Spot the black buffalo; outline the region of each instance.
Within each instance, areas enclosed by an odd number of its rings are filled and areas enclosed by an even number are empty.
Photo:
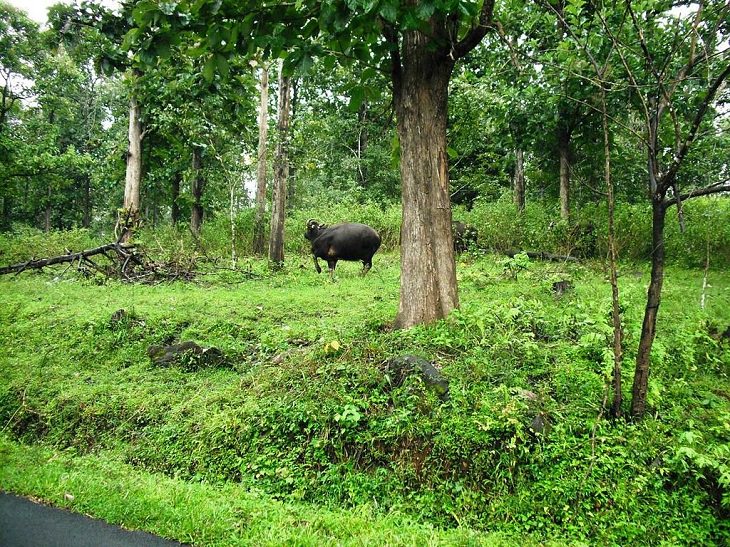
[[[452,225],[454,246],[454,250],[459,253],[466,251],[477,243],[478,231],[472,226],[460,221],[453,221]]]
[[[330,276],[333,277],[336,264],[338,260],[355,261],[363,261],[363,275],[372,267],[372,258],[381,245],[381,239],[378,233],[372,228],[366,225],[357,223],[344,223],[331,226],[320,224],[315,219],[309,219],[307,223],[305,238],[310,241],[315,267],[318,273],[322,271],[318,262],[318,257],[327,260]]]

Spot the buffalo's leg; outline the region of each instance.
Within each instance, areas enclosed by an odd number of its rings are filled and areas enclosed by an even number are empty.
[[[318,274],[322,271],[317,259],[317,256],[313,256],[315,268]]]
[[[371,268],[372,267],[372,263],[370,259],[369,261],[363,261],[363,269],[361,273],[362,276],[366,275]]]
[[[328,266],[330,278],[331,281],[334,281],[334,274],[337,261],[335,260],[328,260]]]

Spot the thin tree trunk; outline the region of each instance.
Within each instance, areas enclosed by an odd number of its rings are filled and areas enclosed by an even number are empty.
[[[700,303],[700,307],[703,311],[705,309],[706,291],[708,284],[708,275],[710,264],[710,233],[708,230],[707,234],[706,245],[706,260],[704,270],[702,288]]]
[[[454,65],[449,58],[436,60],[423,44],[425,36],[418,32],[407,32],[403,39],[403,62],[400,76],[397,80],[394,95],[401,155],[400,166],[402,189],[403,218],[401,229],[401,280],[399,309],[394,324],[395,328],[406,328],[444,318],[459,305],[455,269],[446,142],[448,83]]]
[[[263,255],[265,250],[265,219],[267,172],[267,148],[268,126],[268,66],[263,65],[260,72],[260,101],[258,122],[259,126],[259,132],[257,166],[257,181],[255,201],[255,214],[253,236],[253,252],[257,255]]]
[[[202,149],[197,146],[193,146],[192,159],[192,168],[191,191],[193,202],[191,214],[191,229],[194,234],[199,235],[203,221],[203,217],[202,196],[205,184],[202,172]]]
[[[561,219],[568,220],[570,215],[570,169],[569,152],[570,134],[566,127],[559,127],[558,144],[560,168],[559,174],[560,180],[560,211]]]
[[[366,127],[368,107],[367,102],[364,99],[358,111],[358,131],[357,154],[358,177],[359,185],[364,189],[367,185],[367,169],[364,163],[364,157],[367,149],[368,141],[367,125]]]
[[[297,188],[296,186],[297,178],[297,165],[293,162],[289,162],[289,169],[287,177],[287,203],[287,207],[290,207],[295,197]],[[290,83],[291,87],[290,112],[290,119],[289,126],[296,122],[296,115],[298,103],[300,82],[300,78],[294,78]],[[291,150],[288,150],[288,155],[291,154]]]
[[[133,229],[138,225],[140,214],[140,192],[142,173],[142,127],[140,118],[141,112],[139,103],[133,93],[130,99],[128,138],[129,142],[127,154],[127,160],[123,208],[118,222],[120,230],[127,229]],[[124,243],[128,240],[131,234],[127,231],[123,238]]]
[[[622,365],[623,359],[621,315],[617,268],[618,255],[615,232],[615,202],[614,187],[611,175],[609,122],[606,101],[606,93],[603,87],[601,93],[602,120],[604,139],[604,177],[607,191],[608,211],[608,231],[610,282],[612,290],[612,310],[613,344],[614,365],[613,372],[613,386],[614,394],[612,408],[612,415],[617,418],[621,416],[623,399],[622,392]]]
[[[638,350],[633,384],[631,412],[633,416],[640,417],[645,414],[651,351],[656,331],[656,321],[661,298],[665,255],[664,242],[664,230],[666,211],[662,194],[653,194],[654,198],[652,202],[652,265],[650,283],[648,288],[647,299]]]
[[[171,209],[171,221],[173,225],[177,225],[179,221],[180,217],[180,207],[179,203],[180,193],[180,175],[176,174],[172,180],[171,187],[172,198]]]
[[[517,147],[515,151],[515,160],[516,158],[515,170],[513,180],[513,192],[514,202],[518,212],[524,211],[525,205],[525,186],[524,163],[524,152],[521,147]]]
[[[236,231],[236,223],[235,219],[236,205],[235,195],[236,185],[231,183],[229,191],[230,200],[229,201],[229,215],[231,235],[231,250],[232,268],[236,268],[237,257],[236,248],[236,240],[237,236]]]
[[[45,210],[44,214],[45,232],[48,233],[51,231],[51,221],[52,209],[51,205],[52,197],[52,190],[49,184],[46,199]]]
[[[83,188],[84,196],[82,226],[85,228],[89,228],[91,224],[91,211],[92,207],[91,202],[91,183],[90,178],[87,174],[85,177],[84,175]]]
[[[3,197],[2,220],[2,229],[9,229],[12,224],[12,201],[10,195],[6,195]]]
[[[289,124],[291,92],[291,82],[289,77],[283,74],[282,65],[279,66],[279,95],[277,132],[278,138],[274,168],[274,178],[273,201],[269,247],[269,259],[276,268],[283,266],[284,256],[284,227],[286,200],[287,195],[286,190],[287,179],[289,172],[288,152],[289,140]]]

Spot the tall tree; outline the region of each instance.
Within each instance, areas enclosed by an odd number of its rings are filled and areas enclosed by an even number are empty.
[[[400,148],[403,213],[401,233],[401,280],[400,303],[394,326],[404,328],[444,317],[459,304],[453,251],[446,137],[448,86],[455,63],[475,47],[487,33],[494,7],[494,0],[479,3],[462,0],[449,0],[437,3],[418,1],[404,3],[361,0],[302,1],[288,4],[263,2],[223,0],[187,0],[162,6],[148,0],[137,3],[136,20],[144,32],[150,48],[170,39],[182,28],[206,37],[199,46],[208,50],[210,66],[224,66],[228,57],[238,54],[254,54],[260,49],[273,57],[286,55],[286,68],[306,71],[312,66],[312,56],[322,56],[329,65],[356,60],[372,70],[378,68],[391,76]],[[364,88],[355,94],[365,99]]]
[[[203,221],[203,213],[202,196],[204,191],[205,181],[202,169],[202,158],[204,150],[203,147],[194,144],[192,148],[192,163],[191,186],[191,194],[193,199],[190,228],[195,235],[199,235]]]
[[[36,64],[41,54],[39,47],[39,27],[22,12],[3,1],[0,1],[0,169],[4,172],[0,177],[0,197],[2,204],[0,228],[8,228],[12,221],[13,198],[15,187],[14,180],[8,175],[12,158],[18,147],[8,134],[9,121],[14,110],[18,110],[23,99],[29,98],[32,94],[31,79],[36,69]]]
[[[267,169],[268,110],[268,65],[264,63],[260,69],[260,98],[258,122],[258,131],[259,129],[257,156],[257,172],[255,202],[255,214],[253,236],[253,252],[258,255],[263,255],[264,248],[265,223],[264,219],[266,203]]]
[[[682,205],[685,200],[698,196],[730,191],[730,187],[721,180],[699,188],[681,188],[679,175],[695,142],[704,137],[699,129],[704,128],[708,134],[717,130],[710,120],[718,113],[712,108],[719,93],[729,94],[723,85],[730,75],[730,50],[726,45],[730,32],[727,22],[730,15],[730,4],[698,2],[692,5],[694,12],[691,18],[681,18],[666,12],[666,7],[657,1],[654,11],[638,14],[628,0],[624,6],[633,31],[629,37],[638,42],[641,54],[634,58],[630,57],[626,34],[621,34],[603,19],[606,31],[610,34],[621,56],[623,67],[637,97],[644,122],[649,194],[652,207],[652,266],[633,382],[631,411],[634,416],[642,417],[646,410],[651,351],[655,336],[657,316],[661,300],[665,261],[664,232],[667,210],[676,205],[680,226],[684,223]],[[673,47],[667,50],[665,46],[667,40],[673,41]]]
[[[274,181],[271,226],[269,244],[269,258],[274,267],[281,267],[284,261],[284,226],[287,191],[286,186],[289,173],[289,137],[291,106],[291,78],[283,73],[283,64],[279,67],[278,89],[278,110],[276,155],[274,161]]]
[[[141,117],[141,106],[137,96],[138,91],[136,83],[140,75],[133,72],[130,76],[129,122],[128,137],[128,146],[126,156],[126,171],[123,202],[123,211],[119,221],[124,223],[126,229],[136,227],[140,217],[140,191],[142,179],[142,140],[144,135]],[[126,241],[129,237],[129,231],[123,236]]]

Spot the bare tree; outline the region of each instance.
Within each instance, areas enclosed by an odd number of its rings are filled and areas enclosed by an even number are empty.
[[[653,51],[645,33],[650,25],[658,25],[657,14],[637,16],[630,2],[626,0],[626,13],[639,43],[641,63],[632,63],[633,43],[629,44],[622,34],[616,33],[606,20],[602,18],[603,28],[610,37],[623,65],[632,89],[639,101],[644,124],[649,195],[652,207],[652,267],[633,381],[631,411],[635,417],[644,416],[646,409],[651,351],[656,332],[656,322],[661,299],[665,262],[664,231],[667,212],[673,205],[677,206],[680,225],[684,225],[682,205],[685,200],[695,197],[730,191],[730,186],[721,182],[698,188],[682,191],[678,174],[698,136],[700,127],[710,116],[713,111],[712,106],[730,72],[730,48],[722,49],[720,36],[727,36],[728,29],[723,22],[727,20],[730,4],[715,5],[712,10],[707,10],[703,0],[697,5],[693,20],[685,34],[676,41],[672,49],[662,55]],[[673,32],[681,33],[678,20]],[[673,142],[667,142],[665,136],[670,132]],[[668,148],[672,154],[664,153]]]

